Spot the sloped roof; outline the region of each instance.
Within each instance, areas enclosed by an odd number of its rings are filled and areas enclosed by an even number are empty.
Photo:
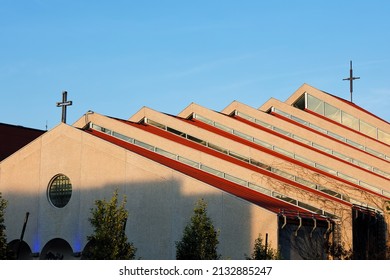
[[[46,131],[26,127],[8,124],[0,123],[0,161],[6,158],[18,150],[43,134]]]

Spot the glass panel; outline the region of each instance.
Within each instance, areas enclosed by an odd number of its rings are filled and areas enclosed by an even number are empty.
[[[309,127],[310,127],[322,133],[327,134],[328,131],[322,128],[311,123],[309,123]]]
[[[386,191],[384,191],[383,189],[382,194],[388,197],[390,197],[390,192]]]
[[[176,155],[174,154],[159,148],[156,148],[155,152],[156,152],[164,156],[172,159],[176,159]]]
[[[340,109],[337,108],[327,103],[325,103],[325,116],[335,121],[340,122],[341,122],[341,114]]]
[[[343,124],[353,129],[358,130],[359,130],[359,120],[351,115],[343,111],[341,113],[341,120],[342,124]]]
[[[291,119],[302,124],[307,126],[308,124],[309,123],[297,117],[293,116],[291,116]]]
[[[300,156],[296,154],[295,154],[294,158],[300,161],[301,162],[302,162],[311,166],[315,166],[315,163],[312,161],[306,158]]]
[[[203,165],[202,164],[200,168],[205,171],[209,173],[213,174],[220,177],[224,177],[224,173],[223,172],[207,166]]]
[[[290,180],[294,180],[295,178],[295,176],[293,175],[278,169],[272,168],[271,171],[285,178]]]
[[[273,107],[274,108],[274,112],[279,114],[288,118],[291,118],[291,115],[280,110]]]
[[[290,203],[293,204],[297,205],[298,203],[298,201],[290,197],[274,192],[273,196],[276,198],[277,198]]]
[[[297,177],[296,176],[295,181],[303,185],[307,186],[311,188],[316,189],[316,184],[315,184],[304,179],[299,177]]]
[[[243,161],[248,162],[249,162],[249,158],[239,154],[235,153],[231,151],[229,151],[229,155]]]
[[[322,115],[324,115],[324,102],[321,100],[309,94],[308,95],[308,109]]]
[[[313,143],[312,147],[313,145],[313,147],[323,151],[330,154],[332,153],[332,150],[321,145],[314,143]]]
[[[230,181],[238,184],[243,186],[247,186],[247,182],[246,181],[231,175],[227,174],[225,174],[225,179],[229,180]]]
[[[390,174],[386,172],[376,168],[373,168],[373,171],[376,173],[388,178],[390,178]]]
[[[357,160],[353,159],[350,161],[356,165],[357,165],[368,170],[372,170],[372,167],[369,165]]]
[[[291,133],[288,132],[279,128],[275,127],[272,129],[277,132],[285,135],[291,137]]]
[[[199,115],[195,114],[194,113],[194,118],[199,120],[205,123],[212,125],[214,125],[214,122],[213,121]]]
[[[96,130],[101,131],[102,127],[93,123],[91,123],[91,128]]]
[[[228,154],[228,150],[219,146],[209,143],[208,142],[208,147],[212,149],[220,152],[226,154]]]
[[[269,149],[272,149],[272,145],[268,143],[263,141],[256,138],[255,139],[254,137],[253,142]]]
[[[296,135],[292,135],[292,138],[302,143],[309,145],[311,145],[311,142],[308,140],[300,137]]]
[[[358,180],[357,179],[344,174],[339,172],[338,174],[338,178],[339,177],[354,183],[358,183]]]
[[[233,131],[232,129],[225,126],[219,123],[215,123],[214,126],[218,128],[227,132],[232,133]]]
[[[207,143],[203,140],[190,135],[187,135],[187,139],[198,143],[205,146],[206,144]]]
[[[376,192],[381,193],[382,191],[378,188],[371,185],[362,181],[360,181],[359,184],[360,185],[366,188]]]
[[[364,146],[357,143],[351,140],[347,139],[346,138],[346,143],[347,143],[353,146],[362,150],[364,150]]]
[[[367,152],[381,158],[384,158],[384,155],[378,152],[367,147],[365,149],[366,153]],[[364,149],[364,148],[365,147],[361,148]]]
[[[167,127],[167,131],[168,131],[177,135],[184,137],[186,137],[186,134],[183,132],[177,130],[170,127]]]
[[[237,116],[239,116],[243,118],[253,122],[254,120],[254,118],[246,114],[242,113],[238,111],[236,111]]]
[[[360,121],[360,131],[365,134],[376,139],[377,137],[377,128],[361,120]]]
[[[113,134],[113,136],[120,139],[130,143],[133,143],[134,140],[133,139],[122,134],[118,133],[114,131]]]
[[[250,136],[241,132],[235,130],[234,129],[233,134],[245,139],[250,141],[253,142],[253,137]]]
[[[272,125],[266,123],[257,119],[255,119],[255,123],[259,124],[260,125],[268,128],[272,128]]]
[[[378,139],[381,141],[386,143],[390,145],[390,134],[382,131],[380,130],[378,130]]]
[[[294,154],[278,147],[274,147],[274,151],[278,152],[291,158],[294,158]]]
[[[148,119],[147,118],[147,123],[153,126],[160,128],[164,130],[166,129],[166,126],[155,121]]]
[[[347,161],[351,162],[352,160],[352,159],[343,154],[333,151],[333,155]]]
[[[270,172],[271,168],[270,166],[258,161],[254,160],[255,159],[250,159],[250,163],[253,165],[257,166],[263,169],[269,170]]]
[[[257,185],[250,183],[249,182],[249,187],[262,193],[267,195],[272,196],[272,191],[269,190]]]
[[[341,141],[345,142],[345,138],[337,134],[333,133],[329,131],[328,130],[328,135],[332,137]]]
[[[154,151],[154,146],[148,144],[138,140],[135,140],[134,143],[135,144],[142,147],[147,149],[150,150]]]
[[[179,156],[178,159],[179,161],[183,163],[194,167],[199,168],[199,163],[183,157]]]
[[[315,167],[319,169],[334,175],[337,175],[337,172],[336,171],[329,168],[325,166],[318,164],[316,164]]]

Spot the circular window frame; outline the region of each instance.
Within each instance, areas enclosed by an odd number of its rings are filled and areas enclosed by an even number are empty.
[[[71,181],[69,177],[63,174],[56,174],[50,181],[47,190],[47,198],[49,202],[53,207],[58,208],[64,208],[69,202],[72,196],[72,192],[73,190]]]

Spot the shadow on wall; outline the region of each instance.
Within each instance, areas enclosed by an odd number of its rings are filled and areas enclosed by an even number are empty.
[[[28,222],[19,255],[19,259],[71,259],[80,258],[80,254],[87,243],[87,236],[93,232],[88,220],[95,201],[99,199],[110,200],[116,188],[119,192],[119,203],[125,194],[127,201],[126,208],[130,212],[126,228],[126,233],[130,242],[133,242],[137,250],[136,258],[147,259],[175,259],[176,255],[175,242],[181,239],[184,227],[189,223],[196,201],[203,197],[208,205],[207,210],[216,228],[220,230],[218,250],[222,258],[237,259],[244,259],[245,255],[249,255],[253,247],[252,233],[254,226],[260,230],[262,222],[267,225],[268,221],[260,221],[255,224],[251,224],[251,204],[245,201],[194,180],[192,186],[183,188],[182,182],[170,179],[164,180],[133,182],[125,184],[114,184],[101,187],[92,187],[81,190],[73,186],[72,196],[68,204],[62,208],[55,208],[48,200],[46,193],[40,193],[38,198],[9,193],[2,196],[9,201],[5,219],[8,240],[14,240],[9,243],[10,248],[17,248],[23,221],[18,222],[10,216],[18,213],[17,217],[22,217],[25,209],[30,212],[30,218]],[[19,208],[20,201],[32,201],[39,202],[28,204]]]

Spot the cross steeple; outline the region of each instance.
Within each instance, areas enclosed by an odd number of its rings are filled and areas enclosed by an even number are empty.
[[[62,102],[58,102],[56,103],[57,107],[62,107],[62,117],[61,121],[64,123],[66,123],[66,120],[67,106],[71,106],[72,105],[72,101],[67,101],[67,91],[63,91],[62,94]]]
[[[350,82],[350,94],[351,102],[353,102],[353,80],[360,79],[360,77],[355,77],[353,76],[352,61],[350,61],[350,77],[348,78],[342,79],[345,80],[349,80]]]

